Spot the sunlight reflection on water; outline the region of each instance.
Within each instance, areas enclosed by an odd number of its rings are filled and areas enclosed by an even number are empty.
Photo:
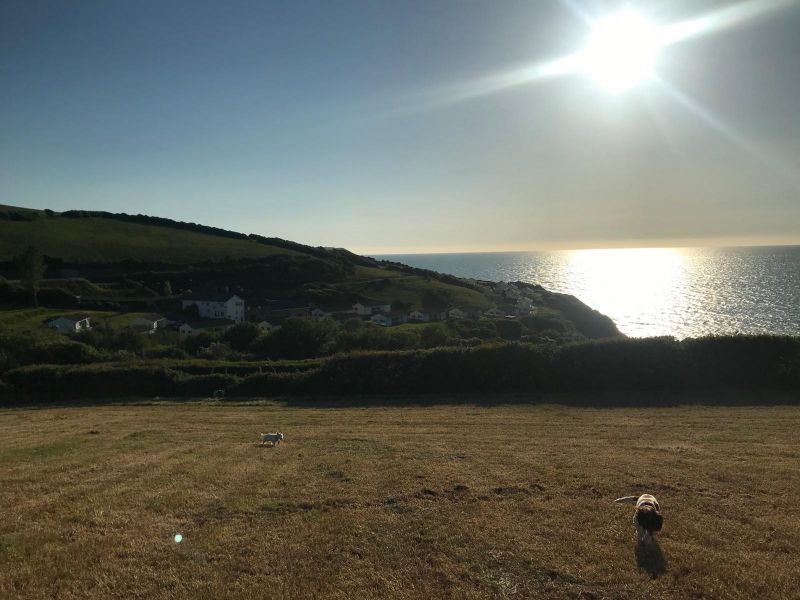
[[[753,248],[635,249],[583,250],[554,252],[395,255],[390,258],[415,266],[466,277],[492,280],[523,281],[540,284],[552,291],[573,294],[590,306],[611,317],[625,334],[633,336],[672,335],[681,338],[716,333],[768,333],[800,335],[800,246]]]

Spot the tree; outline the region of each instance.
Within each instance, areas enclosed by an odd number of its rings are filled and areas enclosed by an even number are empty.
[[[224,333],[223,338],[235,350],[242,352],[247,351],[254,340],[256,340],[261,334],[261,330],[255,323],[247,322],[242,322],[233,326]]]
[[[31,246],[25,252],[21,258],[20,280],[24,288],[30,292],[34,307],[38,307],[38,293],[39,285],[46,271],[46,267],[43,256],[35,247]]]
[[[163,284],[163,288],[162,293],[163,296],[172,296],[173,294],[171,283],[169,280],[165,280]]]
[[[329,350],[334,342],[337,331],[336,325],[329,319],[316,320],[305,318],[288,318],[279,329],[271,333],[269,337],[274,338],[280,356],[292,359],[310,358],[325,355]]]
[[[450,341],[453,336],[451,331],[443,323],[436,323],[425,326],[422,330],[420,342],[424,348],[432,348],[445,345]]]
[[[512,341],[517,340],[521,337],[522,331],[522,324],[517,320],[498,320],[495,324],[498,333],[501,338]]]

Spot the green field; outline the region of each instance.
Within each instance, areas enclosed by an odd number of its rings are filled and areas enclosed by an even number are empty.
[[[277,253],[299,255],[294,251],[248,240],[242,240],[166,227],[141,224],[101,218],[40,218],[34,220],[21,222],[0,219],[0,260],[8,260],[17,256],[29,246],[34,246],[45,255],[54,256],[69,260],[91,262],[102,260],[107,261],[131,259],[141,261],[165,261],[175,264],[186,264],[215,259],[232,258],[259,258],[273,255]]]
[[[502,398],[477,398],[470,404],[384,403],[378,400],[324,405],[309,403],[152,403],[0,409],[0,598],[436,598],[797,598],[800,536],[798,434],[800,407],[587,409],[552,405],[500,404]],[[635,548],[631,507],[612,504],[614,497],[647,491],[659,497],[666,522],[658,546],[644,551]],[[286,442],[275,449],[256,447],[259,431],[283,430]],[[556,397],[549,400],[590,401],[588,397]],[[759,401],[786,400],[758,394]]]
[[[416,275],[395,274],[391,277],[387,275],[384,279],[348,281],[337,286],[373,299],[377,301],[390,303],[399,301],[407,303],[414,309],[424,307],[423,299],[426,293],[434,293],[444,300],[446,304],[467,308],[490,308],[494,304],[485,294],[470,288],[450,284],[434,279]]]

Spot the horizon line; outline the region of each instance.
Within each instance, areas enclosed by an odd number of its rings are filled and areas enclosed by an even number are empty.
[[[525,245],[488,248],[484,247],[435,247],[422,249],[418,248],[387,247],[371,248],[347,248],[353,253],[368,256],[394,256],[440,254],[490,254],[536,252],[566,252],[588,250],[684,249],[717,248],[735,248],[782,247],[800,246],[800,238],[749,239],[739,237],[735,238],[718,238],[714,240],[694,240],[696,239],[652,241],[639,240],[626,242],[611,241],[607,242],[556,244],[538,247]]]

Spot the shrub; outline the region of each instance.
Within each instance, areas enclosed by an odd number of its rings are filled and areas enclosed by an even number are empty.
[[[522,324],[517,320],[502,319],[504,320],[498,320],[495,325],[497,332],[502,339],[512,341],[519,340],[522,334]]]
[[[235,325],[224,333],[223,338],[233,349],[242,352],[247,351],[251,345],[261,334],[261,330],[256,324],[249,322],[243,322]]]
[[[207,374],[205,375],[185,376],[179,379],[175,382],[174,393],[180,396],[210,396],[217,390],[221,389],[227,392],[235,387],[241,379],[233,375],[221,374]]]
[[[209,332],[202,332],[196,335],[187,336],[183,341],[183,347],[186,352],[193,356],[197,354],[201,348],[208,347],[213,343],[219,340],[219,337]]]
[[[66,339],[37,343],[21,353],[20,360],[21,364],[87,364],[101,360],[104,356],[99,351],[92,347],[82,343]]]
[[[175,367],[108,363],[88,365],[41,365],[16,368],[5,372],[3,379],[15,395],[27,395],[45,400],[154,395],[206,395],[221,387],[231,395],[440,393],[485,392],[639,390],[703,388],[800,388],[800,338],[757,336],[742,336],[678,341],[668,338],[598,340],[559,346],[552,344],[492,343],[473,348],[442,347],[430,350],[363,352],[337,356],[320,361],[273,363],[175,362]],[[262,367],[271,369],[270,373],[253,373]]]
[[[105,397],[169,395],[174,394],[179,374],[172,370],[160,367],[121,366],[103,364],[101,365],[81,366],[37,365],[18,368],[5,374],[4,380],[12,386],[14,392],[46,401],[54,401],[73,398],[100,398]]]
[[[294,391],[302,391],[304,387],[307,392],[311,387],[303,385],[309,377],[309,373],[287,372],[280,373],[265,373],[248,376],[240,380],[230,391],[230,395],[245,396],[269,396],[282,395]]]
[[[269,334],[275,344],[275,350],[279,357],[298,359],[318,357],[327,354],[332,347],[337,333],[337,326],[329,319],[316,320],[304,318],[289,318],[283,324],[281,328]]]

